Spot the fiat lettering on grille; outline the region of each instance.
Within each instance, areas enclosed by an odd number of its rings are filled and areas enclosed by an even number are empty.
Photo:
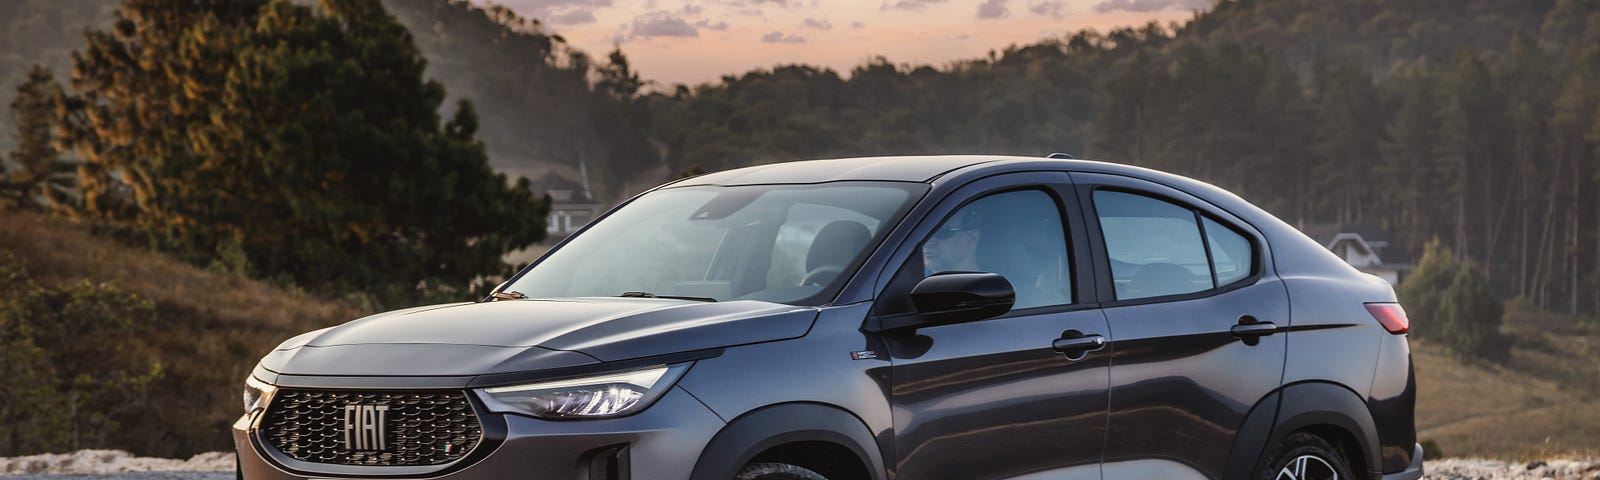
[[[344,443],[347,450],[356,451],[380,451],[387,450],[386,437],[386,417],[389,407],[385,405],[371,405],[349,404],[344,407]]]

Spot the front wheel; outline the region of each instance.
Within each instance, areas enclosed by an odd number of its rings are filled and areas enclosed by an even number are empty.
[[[1259,480],[1354,480],[1347,462],[1337,449],[1320,437],[1308,433],[1298,432],[1285,437],[1273,447],[1264,468],[1256,478]]]
[[[781,463],[751,463],[743,468],[735,475],[734,480],[828,480],[827,478],[811,470],[794,465]]]

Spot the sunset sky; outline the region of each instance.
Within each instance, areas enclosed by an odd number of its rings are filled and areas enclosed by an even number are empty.
[[[540,19],[546,30],[563,36],[574,46],[599,58],[619,44],[641,76],[660,85],[709,83],[723,76],[781,64],[802,63],[830,67],[843,74],[877,54],[897,63],[942,65],[952,60],[979,57],[1013,44],[1027,44],[1088,27],[1104,31],[1111,27],[1189,19],[1196,10],[1208,8],[1212,0],[495,0],[526,17]]]

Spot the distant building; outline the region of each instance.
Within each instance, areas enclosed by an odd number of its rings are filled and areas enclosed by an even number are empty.
[[[541,191],[552,199],[550,212],[547,218],[547,242],[563,239],[581,229],[594,219],[601,211],[602,205],[594,199],[589,189],[583,185],[559,176],[553,171],[531,186],[536,193]]]
[[[1411,257],[1400,245],[1391,245],[1392,237],[1389,232],[1377,227],[1365,225],[1312,224],[1302,226],[1302,231],[1354,267],[1363,272],[1377,275],[1392,285],[1397,285],[1411,267]]]

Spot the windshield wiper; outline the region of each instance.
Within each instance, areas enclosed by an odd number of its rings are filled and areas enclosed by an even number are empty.
[[[495,301],[506,300],[517,300],[530,298],[526,295],[517,291],[500,291],[498,292],[494,292],[490,295]]]
[[[657,295],[652,293],[639,291],[629,291],[618,295],[618,297],[631,298],[653,298],[672,299],[687,300],[707,302],[717,302],[717,299],[706,297],[683,296],[665,295]]]

